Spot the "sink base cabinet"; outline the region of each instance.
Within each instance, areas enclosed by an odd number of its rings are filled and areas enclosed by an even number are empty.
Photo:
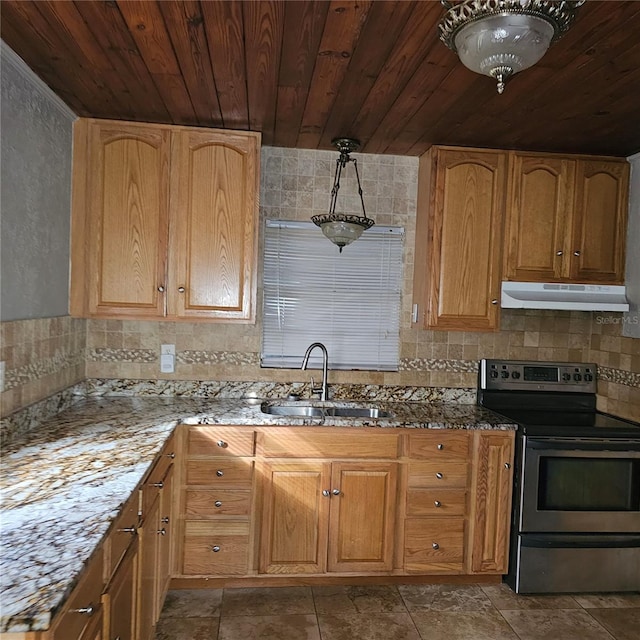
[[[230,585],[334,583],[354,576],[364,579],[400,576],[413,577],[498,576],[506,571],[512,476],[513,431],[376,429],[363,430],[327,427],[232,427],[216,426],[185,426],[181,433],[187,453],[181,478],[177,553],[173,584],[181,587]]]

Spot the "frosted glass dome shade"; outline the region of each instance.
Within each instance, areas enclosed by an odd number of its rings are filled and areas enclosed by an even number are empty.
[[[470,23],[461,29],[455,36],[455,48],[463,64],[472,71],[499,79],[499,75],[506,78],[537,63],[544,55],[550,45],[555,33],[553,25],[544,19],[531,15],[507,13],[492,16],[488,16]]]

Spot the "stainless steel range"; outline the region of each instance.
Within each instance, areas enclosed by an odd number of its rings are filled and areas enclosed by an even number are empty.
[[[511,537],[510,566],[506,581],[517,593],[640,591],[640,425],[596,411],[596,384],[597,368],[595,364],[573,363],[481,360],[479,374],[478,403],[519,423],[516,444],[514,502]]]

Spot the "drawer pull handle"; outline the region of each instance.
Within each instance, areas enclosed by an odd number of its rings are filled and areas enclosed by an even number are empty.
[[[511,467],[510,462],[509,464],[508,462],[504,464],[504,468],[506,469],[510,469]]]
[[[440,507],[442,506],[441,502],[437,500],[434,503],[435,507],[439,508]]]
[[[175,459],[176,455],[175,452],[171,452],[171,453],[165,455],[171,459]]]
[[[216,553],[220,551],[220,546],[216,545],[215,544],[212,548],[212,551]]]
[[[166,516],[161,519],[161,523],[166,524],[168,524],[170,522],[170,518],[167,516]]]
[[[126,533],[128,533],[132,535],[136,535],[136,527],[132,525],[131,527],[126,527],[118,529],[117,528],[117,532]]]
[[[226,448],[228,447],[228,443],[223,440],[220,440],[216,442],[217,446],[222,448]]]
[[[222,477],[224,474],[225,473],[221,470],[217,470],[216,473],[216,474],[218,477]]]
[[[330,497],[330,491],[325,489],[325,490],[322,491],[322,495],[325,497]]]
[[[440,443],[437,445],[437,449],[439,450],[443,450],[444,448],[444,444]]]
[[[441,479],[443,478],[443,474],[441,472],[437,472],[435,475],[437,479]]]
[[[160,535],[165,536],[166,534],[167,533],[165,528],[163,527],[162,529],[158,530],[157,529],[157,534]]]
[[[439,548],[439,544],[437,542],[433,542],[432,544],[432,548],[435,550],[438,550]]]
[[[222,506],[222,502],[218,500],[216,500],[214,504],[215,504],[216,507],[220,507]]]
[[[69,613],[78,613],[89,616],[93,615],[94,611],[95,611],[94,607],[91,603],[89,606],[75,609],[69,609]]]
[[[160,482],[152,483],[151,482],[150,486],[153,487],[161,489],[164,487],[164,484],[161,480]]]

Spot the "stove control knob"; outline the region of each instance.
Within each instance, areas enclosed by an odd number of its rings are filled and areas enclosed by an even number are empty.
[[[582,375],[578,373],[575,373],[573,377],[576,382],[580,382],[582,379]]]
[[[501,376],[503,379],[507,379],[509,376],[509,372],[507,371],[503,371],[501,372]]]
[[[490,373],[490,377],[494,379],[498,377],[498,371],[494,370],[493,369]]]
[[[516,371],[513,371],[511,375],[512,378],[515,379],[519,379],[520,377],[520,372]]]
[[[589,373],[586,373],[584,376],[584,380],[588,382],[594,381],[593,380],[593,375]]]
[[[562,380],[564,381],[568,381],[571,379],[571,375],[570,374],[565,372],[565,373],[562,374]]]

